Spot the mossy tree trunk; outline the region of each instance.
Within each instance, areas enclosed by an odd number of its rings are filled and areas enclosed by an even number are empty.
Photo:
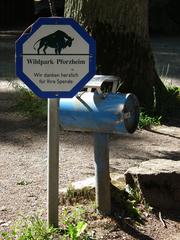
[[[155,69],[155,65],[149,38],[148,13],[148,0],[115,0],[111,1],[107,0],[65,0],[65,16],[73,18],[86,28],[89,33],[96,39],[97,49],[97,74],[104,74],[120,76],[121,84],[118,90],[122,92],[131,92],[136,94],[142,106],[150,113],[154,107],[155,97],[159,105],[161,99],[159,96],[160,92],[165,90],[164,86],[158,76]]]

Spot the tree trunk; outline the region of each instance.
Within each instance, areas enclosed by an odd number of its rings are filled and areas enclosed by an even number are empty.
[[[49,7],[51,15],[52,16],[57,16],[55,5],[55,1],[53,0],[48,0]]]
[[[21,28],[25,28],[34,21],[34,0],[25,0],[27,1],[21,0],[14,1],[10,0],[0,0],[0,30],[9,30]]]
[[[137,95],[140,102],[141,106],[145,108],[147,112],[152,112],[155,104],[155,99],[156,93],[159,97],[159,89],[165,90],[164,86],[158,76],[155,69],[155,65],[149,38],[148,13],[148,0],[115,0],[111,1],[107,0],[66,0],[65,7],[65,16],[73,18],[86,28],[89,33],[96,39],[97,47],[97,73],[102,74],[115,75],[121,78],[119,90],[121,92],[131,92]]]

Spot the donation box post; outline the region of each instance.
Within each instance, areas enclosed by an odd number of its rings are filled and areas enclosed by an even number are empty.
[[[95,82],[98,78],[97,84],[97,88],[95,92],[84,91],[79,93],[74,97],[70,99],[60,99],[60,123],[62,127],[67,130],[90,132],[94,132],[94,148],[95,172],[96,205],[99,212],[104,215],[109,215],[111,212],[111,184],[109,172],[109,134],[115,133],[113,134],[133,133],[137,127],[139,119],[139,104],[135,94],[105,93],[101,93],[99,86],[102,79],[109,81],[109,79],[113,80],[114,76],[100,76],[96,75],[87,85],[95,87]]]

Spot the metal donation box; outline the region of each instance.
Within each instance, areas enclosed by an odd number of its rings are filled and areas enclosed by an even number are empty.
[[[133,94],[107,93],[102,93],[98,90],[101,88],[98,80],[98,86],[95,92],[84,91],[79,93],[75,97],[67,99],[64,98],[60,99],[60,122],[63,129],[77,131],[85,131],[105,133],[113,133],[117,134],[126,133],[133,133],[136,129],[138,124],[139,118],[139,104],[137,99],[135,95]],[[95,83],[98,77],[97,75],[87,84],[87,88],[96,88]],[[102,81],[102,83],[106,81],[105,77],[101,76],[103,77],[99,77]],[[113,84],[116,84],[116,79],[113,79]]]
[[[95,75],[86,85],[82,91],[78,93],[75,97],[66,99],[60,98],[60,106],[59,110],[61,127],[67,130],[80,131],[87,131],[94,132],[94,152],[95,174],[96,203],[98,212],[108,216],[111,212],[111,188],[109,170],[109,133],[121,134],[122,133],[133,133],[137,127],[139,119],[139,104],[135,94],[124,94],[116,93],[119,81],[118,77],[101,75]],[[103,90],[110,90],[109,87],[111,88],[111,92],[103,93]]]

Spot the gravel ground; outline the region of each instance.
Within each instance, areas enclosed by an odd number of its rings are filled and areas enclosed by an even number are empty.
[[[39,123],[33,122],[21,116],[14,112],[9,111],[7,106],[11,105],[8,99],[6,99],[4,94],[1,94],[0,105],[0,184],[0,223],[1,227],[9,221],[13,221],[19,215],[25,215],[42,210],[46,213],[47,158],[46,127],[46,123]],[[161,126],[156,128],[151,131],[139,130],[132,135],[126,135],[118,136],[114,135],[110,136],[110,162],[111,172],[124,173],[129,167],[137,164],[142,161],[155,158],[180,160],[180,129],[176,127]],[[60,156],[59,176],[60,188],[68,186],[71,182],[87,178],[94,175],[93,154],[93,134],[87,133],[60,131],[60,139],[59,143],[60,149]]]

